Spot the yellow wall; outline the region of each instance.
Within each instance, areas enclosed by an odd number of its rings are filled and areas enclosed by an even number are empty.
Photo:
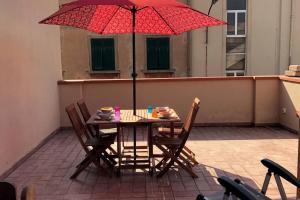
[[[0,65],[1,69],[0,78],[0,93],[1,91],[0,103],[0,175],[4,172],[35,147],[46,137],[60,126],[59,119],[59,103],[58,90],[56,81],[61,78],[60,39],[58,27],[53,27],[38,24],[39,21],[51,13],[58,9],[58,3],[54,1],[22,0],[15,0],[13,1],[1,1],[0,12]]]

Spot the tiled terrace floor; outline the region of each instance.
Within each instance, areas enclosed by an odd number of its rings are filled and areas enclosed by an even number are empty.
[[[38,199],[46,200],[67,199],[73,200],[82,199],[168,199],[194,199],[200,191],[208,196],[222,189],[216,182],[215,176],[227,175],[234,177],[238,177],[248,183],[258,188],[261,188],[266,170],[260,163],[261,159],[267,157],[281,164],[296,174],[297,152],[297,136],[294,134],[279,128],[246,128],[224,127],[208,127],[206,128],[194,128],[191,135],[188,145],[196,152],[198,160],[201,164],[193,168],[200,178],[194,180],[181,170],[177,171],[173,170],[162,178],[150,177],[148,173],[127,171],[120,177],[106,175],[100,172],[92,165],[85,171],[79,175],[77,179],[73,181],[69,179],[70,175],[74,172],[75,166],[83,158],[84,154],[74,134],[70,131],[63,131],[56,135],[9,176],[5,179],[17,185],[19,191],[25,185],[32,184],[36,186]],[[272,184],[267,194],[275,199],[279,199],[277,190],[272,179]],[[284,182],[286,191],[291,199],[295,199],[295,189]],[[142,136],[138,139],[143,140]]]

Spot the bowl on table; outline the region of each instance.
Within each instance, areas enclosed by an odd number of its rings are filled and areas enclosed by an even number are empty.
[[[159,112],[169,112],[170,110],[170,108],[168,107],[159,107],[157,108]]]
[[[113,108],[111,107],[104,107],[100,108],[100,111],[103,113],[109,113],[113,112]]]
[[[108,113],[105,113],[97,112],[97,117],[99,117],[99,119],[104,120],[108,120],[112,119],[113,115],[113,113],[112,112]]]
[[[167,119],[171,117],[172,113],[168,111],[163,111],[159,113],[159,117],[165,119]]]
[[[98,109],[96,113],[99,118],[103,120],[108,120],[112,119],[114,112],[113,113],[113,108],[111,107],[103,107],[99,109],[99,111]]]

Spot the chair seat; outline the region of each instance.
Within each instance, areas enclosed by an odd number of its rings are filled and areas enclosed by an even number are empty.
[[[166,134],[169,135],[171,134],[171,128],[163,127],[159,127],[158,129],[158,133],[162,135]],[[178,128],[174,128],[174,133],[172,134],[177,135],[179,135],[180,134],[182,130]]]
[[[108,128],[104,129],[100,129],[99,131],[101,136],[102,135],[106,135],[117,134],[117,128]]]
[[[182,143],[182,139],[177,137],[175,138],[164,137],[154,136],[153,141],[154,144],[158,144],[168,146],[178,146]]]
[[[85,143],[86,146],[100,146],[109,145],[114,143],[115,137],[114,135],[108,135],[110,136],[106,136],[99,138],[94,138],[96,137],[88,139],[87,139]]]

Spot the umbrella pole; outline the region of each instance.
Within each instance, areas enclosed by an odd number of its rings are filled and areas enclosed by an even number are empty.
[[[132,76],[133,80],[133,114],[136,115],[136,76],[137,78],[136,70],[135,53],[135,21],[136,9],[134,6],[131,11],[132,13],[133,19],[132,23],[133,27],[132,32],[132,50],[133,68]],[[136,166],[136,158],[137,154],[136,149],[136,126],[134,126],[133,129],[133,133],[134,139],[133,137],[134,147],[134,169]]]
[[[136,69],[136,64],[135,60],[136,62],[135,53],[136,55],[135,50],[135,21],[136,9],[134,6],[132,10],[131,10],[133,17],[133,23],[132,21],[133,25],[132,38],[132,51],[133,67],[132,77],[133,79],[133,112],[135,116],[136,114],[136,76],[137,78]]]

